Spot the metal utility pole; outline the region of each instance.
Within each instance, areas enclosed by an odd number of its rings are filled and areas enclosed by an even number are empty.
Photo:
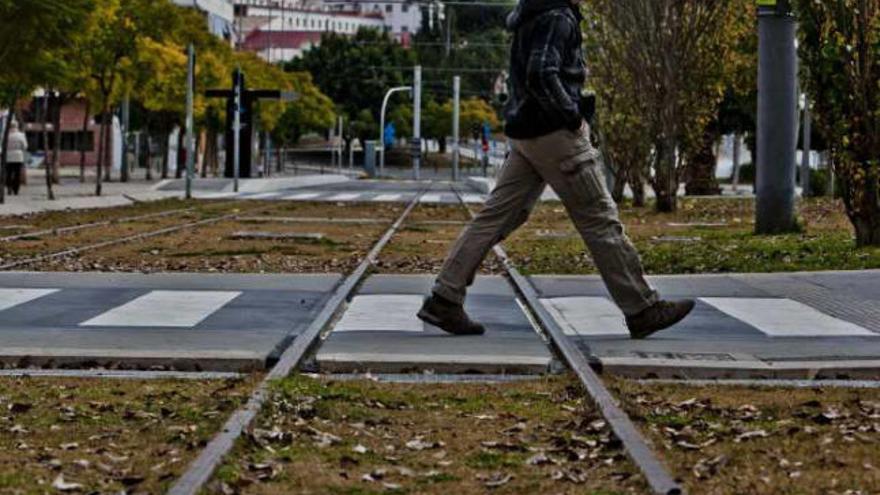
[[[394,93],[407,91],[411,91],[414,89],[409,86],[403,86],[389,89],[383,100],[380,115],[379,146],[379,153],[380,157],[379,162],[379,177],[383,176],[384,172],[385,158],[385,142],[384,138],[387,108],[390,98]]]
[[[122,142],[121,177],[121,182],[128,182],[130,175],[130,170],[128,157],[129,145],[130,113],[130,96],[127,92],[124,99],[123,99],[121,111],[122,115],[122,121],[121,125],[122,129]]]
[[[188,49],[188,64],[187,79],[186,102],[186,138],[185,142],[186,154],[186,199],[192,199],[192,184],[194,168],[195,141],[193,133],[194,133],[194,71],[195,53],[193,44],[189,44]]]
[[[338,134],[337,138],[338,168],[340,172],[343,167],[344,145],[343,132],[344,134],[344,116],[340,115],[338,119]]]
[[[756,232],[760,234],[777,234],[795,231],[797,227],[795,216],[795,196],[797,129],[797,61],[795,41],[796,21],[788,0],[758,0],[759,36],[757,189]]]
[[[801,174],[802,197],[808,197],[812,194],[810,190],[811,186],[810,182],[811,178],[811,150],[812,118],[809,98],[805,95],[804,100],[803,123],[803,148]]]
[[[420,176],[421,156],[422,152],[421,147],[421,120],[422,86],[422,67],[417,65],[414,69],[414,80],[413,89],[414,93],[413,130],[413,141],[412,145],[414,176],[414,180],[420,180]]]
[[[460,156],[461,152],[460,143],[460,102],[461,80],[461,76],[454,76],[453,81],[453,112],[452,135],[453,140],[452,144],[453,152],[453,181],[459,181]]]
[[[234,192],[239,193],[240,158],[241,136],[241,123],[242,85],[241,70],[239,66],[236,72],[235,82],[233,91],[234,93],[233,112],[234,116],[233,129],[233,163],[234,175]]]

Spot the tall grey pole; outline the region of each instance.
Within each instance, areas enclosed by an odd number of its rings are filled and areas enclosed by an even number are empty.
[[[192,199],[192,186],[195,148],[194,143],[194,91],[194,60],[195,56],[193,43],[188,45],[188,62],[187,81],[186,104],[186,138],[185,143],[187,156],[186,157],[186,199]]]
[[[461,80],[461,76],[454,76],[453,83],[453,127],[452,131],[453,141],[452,145],[453,149],[453,181],[459,181],[460,153],[461,153],[460,142],[460,100]]]
[[[130,164],[128,159],[129,143],[130,117],[130,96],[127,92],[122,103],[122,144],[121,177],[121,182],[128,182],[130,175]]]
[[[732,158],[733,172],[732,183],[734,192],[738,191],[741,160],[741,135],[739,131],[736,131],[733,137],[733,154]]]
[[[242,100],[242,85],[241,70],[239,67],[236,72],[236,78],[234,88],[234,99],[233,110],[234,114],[233,131],[233,146],[234,192],[238,193],[239,189],[241,134],[241,120],[240,116]]]
[[[759,37],[757,189],[756,228],[757,234],[775,234],[795,231],[797,227],[795,216],[795,196],[797,129],[797,62],[795,41],[796,21],[787,0],[780,0],[776,6],[759,6]]]
[[[413,157],[414,179],[420,181],[421,151],[421,122],[422,76],[422,67],[417,65],[414,69],[414,90],[413,133]]]
[[[803,148],[801,176],[802,197],[809,197],[811,192],[810,190],[811,186],[810,182],[811,178],[811,148],[812,120],[810,104],[809,98],[805,96],[804,102],[803,127]]]

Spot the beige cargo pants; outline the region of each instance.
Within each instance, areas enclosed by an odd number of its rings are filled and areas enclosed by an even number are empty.
[[[525,223],[547,184],[557,193],[588,248],[614,301],[627,316],[636,315],[658,301],[657,293],[645,279],[641,261],[634,247],[626,235],[615,204],[607,189],[597,151],[590,142],[588,129],[575,132],[563,130],[535,139],[511,141],[511,151],[496,186],[482,211],[465,229],[455,244],[444,265],[433,289],[434,293],[447,300],[462,303],[480,265],[491,249]]]

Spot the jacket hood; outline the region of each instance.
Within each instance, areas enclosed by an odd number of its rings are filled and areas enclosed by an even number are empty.
[[[513,11],[507,16],[507,27],[510,31],[514,31],[523,24],[529,20],[547,11],[566,7],[571,8],[572,4],[570,0],[519,0],[519,2]]]

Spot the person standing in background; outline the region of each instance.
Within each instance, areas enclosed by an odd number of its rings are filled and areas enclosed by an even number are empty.
[[[10,130],[6,146],[7,160],[5,172],[5,182],[8,194],[19,196],[20,187],[24,170],[25,160],[28,147],[27,139],[24,133],[20,130],[17,122],[13,121],[10,125]]]

